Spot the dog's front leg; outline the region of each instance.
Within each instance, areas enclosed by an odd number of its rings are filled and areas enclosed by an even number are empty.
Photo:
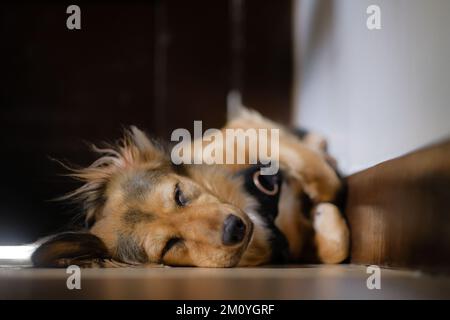
[[[317,255],[320,261],[324,263],[340,263],[348,257],[349,253],[349,230],[345,220],[339,210],[334,204],[328,203],[320,203],[314,207],[312,211],[313,227],[315,232],[314,237],[314,241],[316,248]]]
[[[288,178],[293,184],[297,184],[308,196],[314,203],[326,202],[334,200],[341,187],[341,182],[333,167],[328,164],[324,155],[303,144],[298,140],[287,137],[284,139],[280,140],[280,164],[284,172],[286,172]]]

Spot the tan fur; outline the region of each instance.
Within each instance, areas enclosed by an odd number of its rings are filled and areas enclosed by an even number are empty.
[[[172,265],[189,265],[209,267],[226,267],[238,264],[245,265],[261,264],[271,258],[263,225],[254,225],[246,213],[254,210],[255,203],[242,189],[242,182],[237,178],[232,178],[219,167],[195,166],[187,166],[187,176],[177,174],[162,151],[153,145],[141,132],[134,128],[115,149],[97,149],[103,156],[87,168],[73,173],[76,177],[86,182],[84,186],[69,195],[92,204],[87,209],[87,217],[95,216],[96,221],[90,231],[102,240],[115,259],[123,261],[136,254],[120,247],[124,237],[138,248],[143,248],[142,257],[146,257],[144,263],[162,263]],[[245,241],[237,245],[225,246],[221,243],[222,228],[224,220],[229,214],[239,216],[247,225],[247,235]],[[174,202],[174,189],[178,185],[189,202],[187,206],[181,207]],[[162,257],[161,253],[168,240],[175,237],[183,239]],[[130,213],[137,222],[131,225],[126,222]],[[126,256],[119,256],[125,250]],[[250,243],[251,249],[246,250]],[[97,198],[105,199],[100,202]],[[136,261],[124,261],[132,263]]]
[[[63,198],[77,200],[84,205],[87,220],[95,221],[90,232],[102,241],[114,262],[102,263],[103,266],[120,266],[122,262],[129,264],[159,264],[212,267],[221,267],[259,265],[271,260],[270,233],[257,213],[255,200],[245,192],[242,181],[232,174],[249,165],[191,165],[180,168],[173,167],[166,153],[136,128],[132,128],[117,146],[94,150],[100,154],[100,158],[87,168],[74,170],[72,176],[83,181],[85,185]],[[228,122],[223,129],[280,128],[280,166],[283,171],[284,179],[276,224],[288,239],[291,259],[296,260],[302,257],[304,246],[313,235],[320,261],[328,263],[338,263],[347,257],[349,233],[345,221],[335,206],[322,204],[333,199],[341,186],[336,173],[328,162],[324,142],[319,139],[309,139],[309,143],[304,143],[281,126],[263,118],[255,112],[244,110],[236,118]],[[230,213],[243,219],[246,229],[245,239],[239,244],[226,246],[221,243],[222,228],[225,219]],[[302,213],[301,196],[305,192],[316,205],[314,213],[322,212],[319,219],[310,221]],[[174,198],[176,188],[181,190],[188,204],[180,206]],[[169,240],[181,239],[163,255],[163,249]],[[249,154],[247,149],[236,151]]]
[[[336,206],[330,203],[321,203],[313,209],[313,221],[315,232],[315,244],[317,248],[317,255],[322,262],[327,263],[338,263],[347,258],[349,247],[349,231],[344,219]]]
[[[302,214],[300,196],[298,195],[303,191],[296,189],[295,185],[285,182],[282,187],[282,191],[279,206],[279,213],[276,220],[276,224],[286,237],[288,241],[290,254],[292,260],[297,261],[302,258],[303,247],[312,228],[311,222],[306,219],[305,215]]]
[[[301,213],[301,203],[300,196],[304,192],[317,204],[328,201],[333,200],[340,189],[341,184],[334,170],[335,160],[326,153],[327,146],[324,138],[318,135],[310,134],[306,137],[305,142],[301,141],[282,126],[264,118],[258,112],[242,109],[235,118],[228,122],[224,129],[231,128],[237,128],[246,129],[250,128],[279,129],[280,133],[280,153],[279,158],[280,166],[284,173],[286,182],[282,189],[277,225],[286,236],[289,243],[291,258],[295,260],[301,259],[304,245],[312,234],[311,229],[316,232],[315,239],[319,261],[326,263],[339,263],[348,256],[349,231],[345,221],[337,207],[333,208],[332,213],[324,218],[332,220],[323,224],[329,226],[326,232],[332,231],[342,235],[337,241],[331,241],[321,229],[318,230]],[[229,165],[230,170],[235,171],[241,169],[243,165]],[[249,149],[237,151],[248,154]]]

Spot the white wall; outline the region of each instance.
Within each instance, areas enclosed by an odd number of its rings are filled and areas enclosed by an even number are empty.
[[[296,123],[324,134],[329,138],[331,153],[336,156],[342,170],[348,174],[450,136],[450,0],[445,0],[296,0],[295,7],[296,83],[295,87]],[[381,7],[382,30],[369,31],[366,26],[366,7],[374,3]]]

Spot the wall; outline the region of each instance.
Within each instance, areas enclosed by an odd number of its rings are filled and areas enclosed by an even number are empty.
[[[82,222],[83,207],[64,202],[50,201],[81,185],[64,175],[67,171],[51,157],[73,165],[86,166],[98,156],[90,152],[86,142],[99,144],[103,141],[115,142],[121,135],[124,127],[135,125],[164,142],[169,142],[171,132],[177,128],[193,129],[193,120],[202,120],[204,129],[221,127],[226,119],[226,98],[231,89],[239,90],[244,103],[279,121],[288,121],[291,102],[292,72],[291,1],[223,0],[213,2],[208,0],[176,1],[161,0],[147,2],[81,4],[81,30],[67,30],[66,23],[68,5],[47,3],[0,4],[0,36],[2,43],[0,54],[0,111],[2,144],[0,165],[3,169],[0,185],[0,245],[30,242],[54,232],[66,230],[76,222]]]
[[[450,1],[442,0],[421,1],[415,0],[368,1],[364,0],[297,0],[294,5],[295,29],[294,41],[295,45],[296,73],[294,106],[296,110],[295,121],[305,127],[321,132],[329,138],[330,150],[338,159],[341,169],[348,174],[400,155],[422,146],[441,140],[450,135]],[[372,4],[380,5],[382,29],[370,31],[366,26],[366,8]]]

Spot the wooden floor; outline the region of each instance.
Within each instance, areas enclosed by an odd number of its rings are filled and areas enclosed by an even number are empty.
[[[368,290],[366,280],[370,275],[366,273],[366,267],[356,265],[312,266],[292,266],[280,268],[276,267],[221,269],[186,268],[110,269],[81,269],[81,290],[67,290],[66,283],[67,275],[64,269],[39,269],[6,267],[0,268],[0,299],[450,299],[450,277],[423,274],[418,272],[385,269],[381,269],[381,289]]]

